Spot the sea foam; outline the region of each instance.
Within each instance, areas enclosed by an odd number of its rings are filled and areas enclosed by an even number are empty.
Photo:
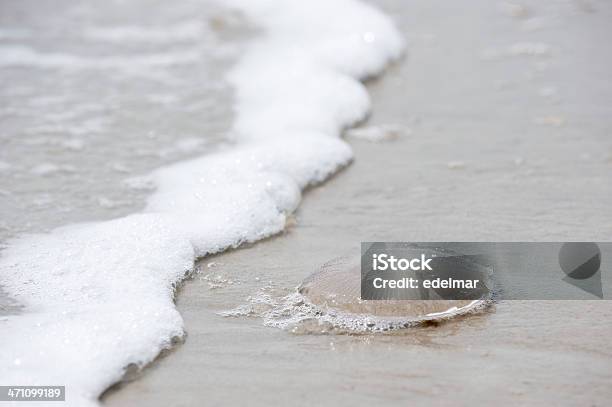
[[[352,160],[351,148],[339,137],[343,129],[365,118],[371,105],[361,79],[379,73],[389,61],[401,55],[402,39],[387,17],[369,6],[353,0],[243,0],[230,3],[261,28],[263,33],[252,42],[227,78],[235,89],[235,121],[233,129],[237,147],[157,170],[150,176],[157,188],[143,212],[115,220],[66,226],[45,234],[25,236],[9,241],[0,258],[0,287],[21,306],[19,311],[0,320],[0,376],[6,385],[66,385],[66,401],[71,405],[96,405],[98,396],[109,386],[121,379],[127,366],[147,364],[184,332],[182,320],[173,303],[175,285],[193,268],[195,259],[247,242],[253,242],[284,230],[286,216],[297,208],[303,188],[322,181]]]

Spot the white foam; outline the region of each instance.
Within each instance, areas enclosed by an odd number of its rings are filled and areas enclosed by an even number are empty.
[[[257,240],[283,230],[287,215],[297,207],[303,187],[322,181],[351,160],[351,149],[339,137],[342,129],[366,117],[370,100],[359,79],[379,72],[389,60],[399,55],[403,41],[386,17],[370,7],[352,0],[329,1],[245,0],[232,3],[263,28],[263,36],[252,43],[229,77],[236,91],[235,148],[160,169],[150,176],[157,188],[143,213],[109,221],[68,226],[43,235],[26,236],[9,242],[0,259],[0,285],[15,300],[24,306],[21,312],[0,321],[0,377],[8,384],[67,385],[66,398],[70,405],[96,404],[96,399],[105,388],[120,379],[128,364],[143,365],[152,361],[174,338],[183,334],[182,319],[173,305],[174,287],[193,267],[195,258]],[[24,52],[17,60],[39,61],[39,57]],[[62,65],[67,62],[54,57],[50,62]]]
[[[129,74],[142,75],[142,70],[190,63],[198,60],[201,56],[198,50],[193,49],[164,53],[146,53],[127,56],[113,56],[93,58],[70,54],[43,52],[21,45],[0,46],[0,67],[31,67],[43,69],[99,70],[120,70]]]
[[[420,316],[407,317],[393,316],[379,316],[367,314],[359,314],[347,312],[331,307],[321,307],[310,302],[308,298],[296,291],[281,298],[270,295],[262,290],[248,298],[246,303],[229,310],[221,311],[216,314],[226,317],[236,317],[253,316],[262,318],[264,325],[277,328],[290,330],[295,333],[330,333],[341,334],[348,333],[385,332],[420,326],[428,322],[439,322],[463,315],[479,311],[490,305],[490,298],[475,300],[462,307],[452,307],[444,311],[432,313]]]
[[[358,128],[349,129],[346,133],[346,137],[354,138],[372,142],[383,142],[397,139],[401,135],[410,135],[411,130],[402,126],[396,125],[375,125],[377,126],[356,127]]]
[[[143,43],[155,43],[166,44],[178,41],[194,41],[209,33],[205,30],[206,26],[199,21],[184,21],[171,25],[159,26],[155,27],[137,26],[129,26],[93,27],[85,31],[84,36],[95,40],[107,42],[123,43],[127,41]]]

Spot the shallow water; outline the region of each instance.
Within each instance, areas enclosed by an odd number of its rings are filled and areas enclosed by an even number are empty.
[[[151,0],[94,2],[8,0],[0,4],[0,119],[2,126],[0,139],[0,242],[19,233],[43,231],[69,223],[115,218],[141,209],[150,190],[137,178],[162,165],[214,151],[218,145],[228,141],[227,131],[231,121],[231,91],[223,77],[240,48],[237,39],[245,33],[244,20],[212,1],[188,1],[177,3]]]

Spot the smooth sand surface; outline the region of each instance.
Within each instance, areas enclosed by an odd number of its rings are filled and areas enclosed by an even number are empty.
[[[352,140],[356,161],[330,181],[307,192],[292,227],[285,234],[245,248],[203,260],[201,273],[185,283],[176,300],[185,321],[187,340],[142,372],[139,378],[107,392],[102,400],[107,406],[280,405],[460,405],[492,403],[496,405],[607,405],[612,397],[612,303],[608,301],[506,301],[497,304],[488,312],[437,326],[411,329],[395,335],[303,335],[263,326],[261,318],[225,318],[215,313],[245,303],[248,295],[289,291],[325,261],[358,247],[362,240],[410,241],[495,240],[609,240],[612,235],[612,115],[611,50],[610,5],[603,2],[529,2],[522,8],[486,1],[461,2],[431,1],[398,2],[389,0],[379,3],[398,20],[409,42],[406,58],[391,68],[383,78],[369,83],[375,109],[368,125],[392,124],[410,128],[396,140],[379,144]]]

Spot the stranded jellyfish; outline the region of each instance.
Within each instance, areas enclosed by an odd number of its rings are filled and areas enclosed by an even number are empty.
[[[391,295],[374,300],[362,300],[362,284],[370,284],[367,275],[362,282],[361,267],[361,257],[339,258],[326,263],[306,279],[298,288],[299,293],[307,304],[315,308],[319,319],[340,327],[357,330],[385,330],[407,327],[428,322],[447,319],[483,308],[489,302],[491,294],[488,268],[463,256],[450,256],[437,254],[438,264],[453,264],[450,268],[438,267],[436,272],[425,277],[445,281],[450,280],[449,275],[461,278],[478,278],[482,283],[483,289],[473,290],[467,296],[464,291],[436,289],[421,289],[403,290],[401,295]],[[405,277],[410,276],[423,280],[424,274],[409,270],[401,274]]]

